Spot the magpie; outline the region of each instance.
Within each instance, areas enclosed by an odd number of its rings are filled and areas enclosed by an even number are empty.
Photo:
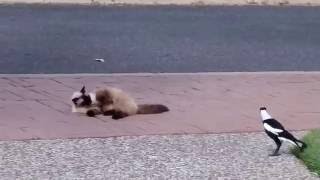
[[[289,132],[284,128],[282,124],[275,119],[270,116],[266,110],[266,107],[261,107],[260,109],[260,113],[262,120],[263,125],[266,133],[269,137],[273,139],[277,146],[277,147],[275,150],[270,156],[275,156],[279,155],[278,152],[281,146],[283,141],[287,141],[293,144],[299,148],[301,152],[307,147],[306,143],[296,138]]]

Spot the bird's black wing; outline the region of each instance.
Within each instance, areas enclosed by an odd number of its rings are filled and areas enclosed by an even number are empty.
[[[266,119],[268,120],[264,120],[263,123],[266,123],[272,127],[272,128],[281,130],[285,130],[285,129],[282,124],[275,119]]]

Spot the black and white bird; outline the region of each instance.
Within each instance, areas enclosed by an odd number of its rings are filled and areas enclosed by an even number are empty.
[[[269,137],[273,139],[277,146],[277,147],[273,153],[269,156],[275,156],[279,155],[278,152],[281,146],[283,141],[287,141],[295,145],[296,146],[302,151],[308,146],[303,142],[294,137],[291,133],[286,130],[285,129],[281,123],[280,123],[275,119],[270,116],[266,109],[266,107],[261,107],[260,109],[260,113],[265,131]]]

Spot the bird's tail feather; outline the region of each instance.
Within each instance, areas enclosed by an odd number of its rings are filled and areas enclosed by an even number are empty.
[[[293,136],[290,132],[286,131],[284,131],[281,135],[286,138],[290,140],[296,144],[300,149],[302,152],[306,147],[307,149],[307,144]],[[300,142],[301,146],[299,144]]]
[[[296,141],[300,143],[301,143],[301,147],[299,148],[303,151],[306,147],[307,149],[307,144],[306,143],[302,141],[297,139]]]

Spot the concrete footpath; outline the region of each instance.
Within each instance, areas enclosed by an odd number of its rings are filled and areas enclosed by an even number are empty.
[[[277,72],[273,73],[222,73],[174,74],[97,75],[0,75],[0,112],[1,116],[0,123],[0,140],[44,139],[124,136],[174,134],[205,133],[250,132],[263,131],[258,111],[260,106],[266,106],[274,117],[279,119],[289,130],[306,130],[320,127],[320,111],[318,107],[320,100],[320,73],[306,73],[292,72],[288,73]],[[92,118],[71,113],[70,98],[72,92],[80,89],[84,84],[89,89],[106,86],[115,86],[129,92],[140,103],[161,103],[167,105],[171,111],[167,113],[152,115],[136,115],[117,121],[105,116],[100,116]]]

